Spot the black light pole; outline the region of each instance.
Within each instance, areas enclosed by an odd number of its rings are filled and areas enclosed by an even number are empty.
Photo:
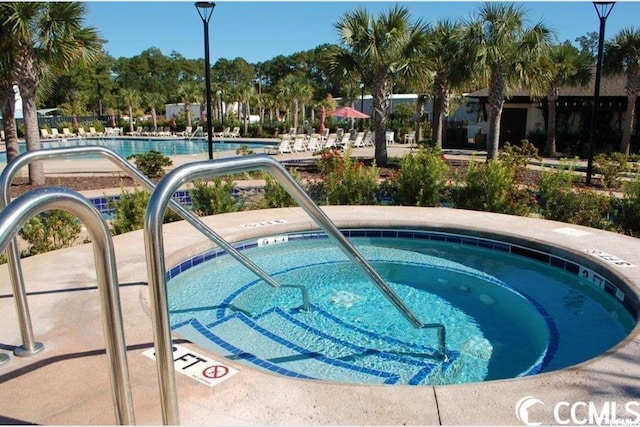
[[[207,133],[209,160],[213,159],[213,152],[212,133],[213,135],[212,120],[211,89],[210,84],[210,69],[209,46],[209,36],[208,25],[216,3],[210,2],[196,2],[195,5],[204,25],[204,38],[205,60],[205,77],[206,93],[207,115]]]
[[[602,64],[604,37],[606,20],[614,6],[615,2],[593,2],[595,9],[600,21],[599,36],[597,59],[593,105],[592,111],[588,161],[586,177],[586,185],[591,185],[591,181],[593,169],[593,162],[596,140],[596,132],[598,115],[600,88],[602,69]]]

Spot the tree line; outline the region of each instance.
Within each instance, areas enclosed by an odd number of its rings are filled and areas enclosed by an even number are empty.
[[[218,60],[211,68],[214,119],[223,122],[230,111],[225,105],[234,103],[241,107],[237,119],[243,118],[246,133],[249,115],[257,112],[262,122],[285,121],[295,127],[324,105],[331,109],[332,97],[341,96],[344,104],[354,104],[363,89],[372,96],[376,163],[383,167],[387,162],[385,135],[391,93],[409,93],[430,94],[435,100],[431,135],[422,135],[425,96],[419,97],[416,109],[418,140],[429,137],[437,147],[441,147],[451,94],[488,87],[488,160],[497,157],[501,113],[505,101],[513,90],[525,87],[533,96],[549,101],[549,120],[545,153],[555,153],[555,103],[563,86],[589,84],[597,43],[597,33],[590,33],[576,40],[577,47],[568,41],[554,45],[554,34],[542,21],[528,27],[524,8],[514,3],[489,2],[480,5],[470,19],[456,21],[444,20],[432,23],[412,16],[408,8],[396,6],[375,16],[362,7],[346,13],[334,24],[340,44],[323,44],[311,50],[252,64],[241,58]],[[186,59],[176,51],[166,56],[157,48],[152,47],[131,58],[113,58],[105,52],[97,28],[82,26],[86,6],[77,2],[0,2],[0,98],[9,160],[17,155],[17,135],[12,107],[13,85],[18,85],[23,99],[24,131],[28,151],[39,147],[36,106],[57,106],[67,115],[119,115],[122,111],[137,117],[148,111],[152,116],[162,115],[166,103],[184,103],[187,123],[192,124],[191,106],[204,104],[204,59]],[[620,150],[627,153],[635,119],[635,100],[640,88],[640,30],[629,28],[621,31],[605,45],[605,72],[626,73],[628,102]],[[32,183],[44,183],[42,166],[34,163],[28,176]]]

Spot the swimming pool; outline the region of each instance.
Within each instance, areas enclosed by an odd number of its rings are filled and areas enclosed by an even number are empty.
[[[178,138],[172,139],[111,138],[77,138],[73,139],[41,140],[41,146],[44,149],[51,148],[85,146],[88,145],[97,145],[106,147],[111,149],[125,158],[133,154],[143,154],[153,150],[158,151],[167,156],[208,153],[208,144],[206,140],[196,139],[191,140]],[[214,140],[213,147],[213,152],[227,151],[231,150],[233,151],[242,146],[246,146],[251,149],[263,148],[266,144],[239,140],[235,140],[231,142],[220,140]],[[19,144],[19,153],[26,152],[26,144],[23,143]],[[0,152],[0,162],[6,162],[6,151]]]
[[[310,295],[311,311],[302,310],[300,288],[272,289],[236,264],[234,260],[215,252],[196,256],[173,268],[168,274],[170,314],[174,332],[220,355],[284,375],[341,382],[418,385],[473,382],[522,376],[564,368],[593,358],[620,342],[634,327],[636,315],[622,292],[606,279],[600,288],[582,277],[594,273],[568,260],[498,241],[444,233],[408,230],[347,230],[348,237],[423,322],[443,322],[447,331],[447,361],[434,357],[437,342],[433,331],[417,330],[407,323],[322,233],[291,234],[260,239],[243,244],[247,255],[284,285],[305,285]]]

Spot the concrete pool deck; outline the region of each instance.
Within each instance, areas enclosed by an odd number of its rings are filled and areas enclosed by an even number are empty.
[[[640,327],[636,326],[627,339],[601,357],[568,369],[520,379],[471,384],[428,387],[396,386],[361,386],[299,380],[276,376],[223,359],[224,364],[239,369],[238,374],[211,388],[183,375],[176,375],[181,423],[209,425],[389,425],[522,424],[515,412],[517,401],[531,395],[545,404],[533,406],[529,414],[530,421],[554,424],[553,406],[558,402],[594,402],[599,409],[606,402],[617,402],[618,408],[638,399],[640,388]],[[45,347],[41,353],[27,358],[11,357],[0,369],[0,419],[9,423],[26,422],[44,424],[115,424],[109,379],[91,245],[83,245],[24,259],[23,266],[35,336]],[[634,264],[632,268],[609,267],[639,294],[640,286],[640,241],[631,237],[550,221],[442,208],[384,207],[325,207],[325,211],[339,227],[371,226],[376,227],[403,226],[445,231],[461,229],[480,234],[498,229],[507,238],[530,243],[559,246],[570,252],[583,253],[587,249],[599,249]],[[141,353],[153,344],[142,231],[114,237],[136,424],[162,424],[155,363]],[[289,232],[315,229],[314,224],[299,207],[210,216],[204,219],[215,231],[233,241]],[[210,247],[209,243],[184,221],[164,226],[164,235],[168,266]],[[0,350],[6,354],[21,343],[6,265],[0,267],[0,321],[3,326]],[[276,219],[283,220],[283,224],[247,228],[242,226]],[[218,359],[222,359],[195,347],[199,353]],[[559,413],[568,420],[569,406]],[[604,266],[605,262],[594,258],[593,263]],[[624,417],[624,410],[619,408],[618,415]]]
[[[364,386],[298,380],[260,371],[211,354],[186,342],[182,345],[238,369],[239,373],[211,388],[183,375],[176,375],[180,420],[185,425],[433,425],[486,424],[523,425],[516,415],[516,404],[527,395],[544,402],[530,407],[529,421],[555,425],[554,404],[568,402],[559,413],[563,420],[569,419],[571,404],[592,401],[598,409],[615,401],[619,418],[635,417],[623,409],[627,403],[640,401],[640,326],[636,326],[628,337],[603,356],[567,369],[525,378],[472,384],[422,387],[402,386]],[[0,423],[77,424],[110,425],[115,423],[96,277],[91,245],[83,245],[24,259],[22,263],[35,339],[44,344],[44,351],[28,358],[15,357],[11,351],[22,343],[7,266],[0,264],[0,353],[10,355],[10,360],[0,366]],[[590,260],[595,271],[610,268],[631,291],[640,295],[640,240],[623,235],[546,220],[442,208],[348,206],[322,208],[339,227],[415,227],[439,231],[464,230],[472,234],[499,233],[503,238],[533,246],[548,245],[561,247],[568,253],[589,257],[585,250],[598,249],[634,265],[623,269],[596,257]],[[162,424],[156,364],[142,353],[153,345],[143,233],[139,231],[113,237],[115,250],[136,424]],[[231,241],[318,228],[301,208],[286,208],[210,216],[202,220],[214,230]],[[183,221],[164,225],[164,241],[167,267],[211,247],[210,243],[191,226]],[[112,173],[109,161],[99,160],[91,163],[56,160],[44,163],[47,174],[92,173]],[[180,161],[206,160],[202,157],[178,156]],[[283,159],[309,157],[302,154],[277,157]],[[578,404],[578,415],[584,419],[586,409]],[[393,149],[406,152],[409,148],[399,145]],[[276,219],[283,220],[278,226],[267,222]],[[640,413],[640,406],[631,407]]]

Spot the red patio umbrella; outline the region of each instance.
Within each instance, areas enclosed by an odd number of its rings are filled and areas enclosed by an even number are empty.
[[[351,118],[369,118],[370,116],[355,109],[350,107],[341,107],[329,113],[332,117]]]

